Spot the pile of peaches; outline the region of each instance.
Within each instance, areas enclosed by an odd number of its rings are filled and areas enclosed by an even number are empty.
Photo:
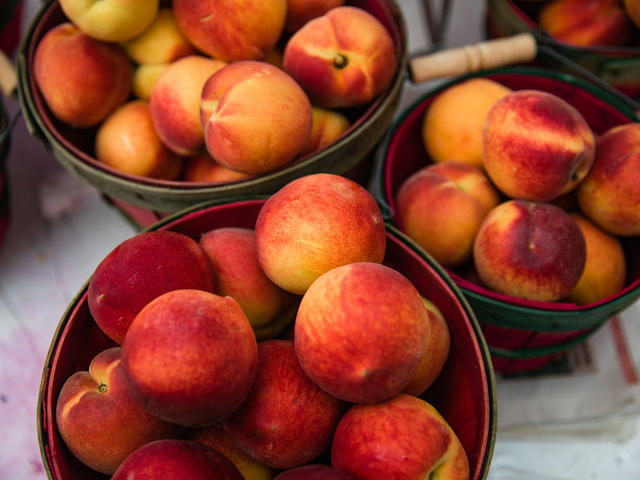
[[[267,200],[261,208],[253,229],[220,227],[205,232],[198,240],[172,230],[143,232],[121,243],[99,263],[87,287],[88,306],[95,323],[116,344],[95,356],[87,371],[74,372],[61,387],[56,406],[56,421],[60,435],[71,452],[84,464],[117,480],[162,478],[167,480],[234,479],[323,480],[443,478],[464,480],[469,478],[469,460],[456,434],[433,406],[419,397],[437,378],[449,354],[451,342],[448,324],[441,311],[400,272],[383,264],[387,239],[380,209],[370,193],[354,181],[332,174],[314,174],[292,181]]]
[[[381,22],[362,8],[346,5],[344,0],[197,1],[177,0],[167,6],[155,0],[142,0],[134,2],[59,0],[67,20],[48,31],[36,46],[33,68],[35,82],[53,116],[65,124],[95,134],[94,157],[116,171],[143,177],[194,182],[231,182],[277,170],[334,142],[350,127],[352,112],[374,100],[389,86],[399,65],[393,40]]]
[[[597,136],[576,108],[555,94],[534,89],[513,90],[488,78],[479,77],[456,83],[439,93],[425,111],[420,128],[422,143],[432,162],[407,177],[395,192],[398,222],[407,234],[439,262],[461,276],[501,294],[529,301],[549,302],[566,301],[579,305],[592,304],[614,296],[626,286],[628,268],[623,241],[640,235],[640,123],[620,124]]]
[[[534,15],[539,27],[557,40],[572,45],[580,47],[605,47],[626,46],[638,43],[634,38],[638,36],[640,25],[640,0],[522,0],[521,4],[540,4],[540,8]]]

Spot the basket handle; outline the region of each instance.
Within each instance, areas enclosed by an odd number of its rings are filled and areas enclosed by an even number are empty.
[[[449,76],[457,76],[516,63],[526,63],[534,60],[537,54],[537,41],[532,33],[526,32],[507,37],[494,39],[462,47],[443,50],[427,55],[416,57],[409,60],[410,78],[415,84],[438,78]]]

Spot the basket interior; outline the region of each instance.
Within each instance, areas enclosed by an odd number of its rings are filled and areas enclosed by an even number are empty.
[[[387,233],[387,248],[385,263],[403,273],[423,295],[435,303],[447,319],[451,335],[451,353],[439,378],[425,394],[424,398],[433,404],[447,420],[459,437],[469,457],[472,474],[470,478],[477,480],[486,477],[495,437],[495,421],[494,380],[487,349],[478,333],[479,328],[473,314],[451,281],[440,274],[430,261],[408,242],[403,241],[404,236],[391,227]],[[39,410],[39,436],[44,459],[53,479],[86,480],[106,478],[82,465],[67,449],[57,431],[54,417],[56,400],[63,383],[74,371],[86,369],[94,355],[114,344],[98,328],[88,310],[85,285],[62,319],[52,342],[42,380]],[[254,228],[256,218],[264,200],[248,200],[229,204],[216,205],[168,218],[156,227],[176,231],[197,239],[205,232],[218,227],[235,227]]]

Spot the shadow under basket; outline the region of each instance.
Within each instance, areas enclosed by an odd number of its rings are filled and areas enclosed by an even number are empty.
[[[579,305],[570,303],[529,301],[500,294],[481,285],[471,265],[459,270],[447,272],[465,295],[476,315],[491,353],[495,372],[510,374],[539,370],[561,356],[570,348],[582,342],[613,316],[628,307],[640,297],[640,237],[622,239],[627,261],[627,280],[625,288],[612,297],[593,304]],[[438,94],[448,87],[473,77],[489,78],[514,90],[535,89],[555,94],[577,108],[597,135],[614,126],[637,121],[636,113],[618,97],[575,77],[544,69],[516,67],[507,67],[456,78],[424,94],[401,114],[383,140],[382,147],[378,152],[376,179],[376,197],[387,219],[398,226],[395,195],[403,181],[416,171],[432,163],[422,142],[421,129],[426,110]]]
[[[496,414],[495,381],[489,353],[473,313],[464,297],[443,270],[394,227],[387,225],[387,248],[384,263],[404,274],[416,287],[421,294],[429,299],[440,309],[447,320],[451,335],[451,351],[443,370],[436,381],[422,397],[437,408],[459,437],[470,461],[471,480],[478,480],[487,478],[496,435]],[[109,478],[91,470],[79,462],[66,447],[58,433],[55,421],[55,406],[61,388],[66,379],[75,371],[86,370],[92,358],[101,351],[114,345],[99,329],[90,314],[87,301],[88,282],[81,289],[64,314],[54,335],[44,367],[38,403],[38,433],[42,456],[48,478],[58,480],[88,480]],[[154,226],[151,230],[170,230],[182,233],[196,239],[209,230],[222,227],[254,228],[256,219],[265,199],[261,198],[235,199],[229,203],[214,203],[190,209],[165,219]]]
[[[353,0],[346,3],[364,9],[381,21],[393,39],[397,58],[396,73],[389,87],[370,103],[361,107],[340,110],[351,122],[349,129],[333,143],[319,151],[304,156],[277,170],[244,180],[227,183],[171,181],[139,177],[119,172],[95,159],[94,146],[96,127],[85,129],[73,128],[54,118],[37,86],[32,72],[36,48],[43,36],[53,27],[67,20],[57,0],[46,3],[35,16],[18,52],[17,62],[19,99],[29,132],[43,142],[62,166],[110,198],[157,213],[176,212],[202,202],[242,195],[271,194],[295,178],[314,173],[332,173],[342,175],[357,167],[375,147],[390,124],[401,95],[407,68],[407,37],[406,26],[400,9],[394,0]]]
[[[640,29],[632,26],[632,35],[628,45],[614,46],[579,46],[560,41],[546,35],[545,44],[552,50],[561,56],[541,56],[542,63],[549,67],[562,69],[566,67],[562,59],[563,57],[575,62],[627,95],[640,98]],[[525,32],[540,32],[540,28],[537,22],[539,11],[547,2],[508,0],[488,0],[487,5],[486,28],[486,35],[491,38],[500,37]]]

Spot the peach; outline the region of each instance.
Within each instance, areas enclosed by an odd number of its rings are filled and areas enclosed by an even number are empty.
[[[180,440],[161,440],[146,444],[133,452],[122,464],[111,478],[111,480],[153,480],[162,478],[164,480],[243,480],[243,477],[234,465],[222,454],[211,448],[194,441]]]
[[[625,45],[631,36],[631,25],[623,7],[618,0],[554,0],[542,6],[538,18],[539,26],[557,40],[573,45],[582,47],[601,46],[618,46]]]
[[[305,90],[315,105],[326,107],[352,107],[362,105],[371,101],[384,91],[391,83],[398,68],[398,60],[392,37],[382,24],[373,15],[362,9],[350,6],[340,6],[332,9],[325,14],[308,22],[289,39],[285,47],[283,60],[284,68]]]
[[[338,425],[331,449],[331,462],[332,466],[349,474],[358,480],[425,479],[468,480],[470,473],[468,458],[457,436],[447,422],[432,405],[419,398],[404,394],[400,394],[386,401],[370,405],[354,405],[344,416]]]
[[[578,213],[570,214],[580,228],[584,236],[586,244],[586,262],[584,270],[578,283],[566,298],[580,305],[594,303],[614,295],[623,289],[626,281],[626,263],[625,254],[620,241],[617,237],[606,232]]]
[[[508,95],[496,102],[487,115],[483,136],[484,166],[487,173],[498,189],[511,198],[538,201],[550,201],[574,189],[586,176],[593,163],[595,146],[594,134],[578,110],[561,98],[550,93],[534,90],[519,90]]]
[[[254,329],[260,329],[270,325],[286,310],[297,302],[297,297],[274,284],[266,275],[259,263],[254,230],[243,228],[221,227],[205,232],[200,238],[199,243],[211,260],[215,273],[218,295],[233,297],[237,301]]]
[[[443,315],[434,303],[421,296],[422,302],[427,310],[430,333],[425,353],[416,372],[402,392],[405,393],[418,396],[425,392],[433,383],[436,380],[443,368],[449,355],[450,349],[451,338],[447,323]]]
[[[153,21],[159,9],[159,0],[59,0],[60,6],[67,17],[86,34],[101,41],[110,42],[120,42],[125,41],[137,35],[148,27]]]
[[[151,113],[154,126],[160,138],[167,147],[179,155],[190,155],[198,153],[204,148],[204,134],[202,125],[200,121],[200,101],[203,86],[210,76],[225,65],[223,61],[198,55],[190,55],[172,62],[157,79],[151,91],[150,100]]]
[[[238,447],[231,436],[225,430],[221,422],[215,425],[193,430],[189,436],[189,439],[196,441],[214,449],[221,453],[233,463],[246,480],[272,480],[276,474],[274,469],[256,460]]]
[[[347,401],[357,403],[370,403],[384,400],[401,392],[412,379],[425,355],[430,333],[427,311],[414,285],[398,271],[380,264],[368,262],[358,262],[333,268],[313,282],[301,300],[295,323],[294,339],[296,352],[302,368],[312,381],[330,394]]]
[[[149,442],[178,435],[177,426],[162,421],[149,413],[144,406],[135,399],[124,378],[121,360],[121,348],[115,347],[101,352],[93,358],[87,371],[77,371],[66,380],[59,393],[56,408],[56,420],[59,432],[69,450],[83,463],[93,469],[105,474],[113,474],[125,458],[139,447]]]
[[[229,297],[223,297],[201,290],[185,289],[171,291],[156,298],[144,307],[132,322],[122,345],[122,353],[124,372],[135,396],[156,416],[166,421],[189,427],[203,427],[219,422],[237,409],[247,396],[254,381],[257,365],[257,343],[250,324],[236,301]]]
[[[278,469],[292,468],[306,464],[328,449],[335,429],[346,408],[344,403],[322,390],[305,375],[299,364],[293,342],[285,340],[269,340],[258,343],[258,369],[251,393],[241,407],[223,421],[224,428],[241,449],[260,462]]]
[[[318,464],[309,464],[304,466],[298,467],[281,472],[274,480],[355,480],[350,475],[326,465]]]
[[[526,299],[550,302],[562,299],[574,288],[583,272],[586,260],[586,247],[584,237],[576,222],[565,212],[555,205],[519,200],[510,200],[499,205],[489,213],[479,230],[474,246],[474,260],[478,275],[488,287],[503,294]]]
[[[271,0],[266,2],[261,0],[173,0],[173,10],[178,24],[193,45],[206,54],[229,62],[241,60],[262,60],[276,44],[282,34],[287,10],[287,0]]]
[[[137,99],[149,100],[151,96],[151,92],[157,80],[166,69],[169,64],[141,64],[134,69],[132,81],[132,92]]]
[[[332,144],[344,134],[350,126],[350,121],[345,115],[339,112],[318,107],[312,107],[312,126],[309,138],[299,154],[300,156],[310,154],[319,151]]]
[[[218,71],[207,80],[202,90],[200,113],[206,149],[217,162],[228,168],[248,174],[258,174],[274,170],[292,161],[306,143],[311,131],[312,120],[311,105],[306,94],[288,74],[271,64],[254,61],[238,61],[229,64]]]
[[[213,292],[215,288],[214,271],[208,256],[196,241],[182,234],[168,231],[154,231],[139,234],[122,242],[107,255],[96,268],[89,282],[87,295],[89,309],[98,326],[106,335],[121,344],[128,329],[134,318],[145,305],[158,296],[172,290],[187,288],[194,288]]]
[[[303,294],[312,282],[322,274],[338,266],[359,261],[383,262],[386,244],[386,232],[381,212],[372,195],[363,187],[351,180],[337,175],[320,173],[309,175],[293,180],[267,199],[258,216],[255,227],[258,256],[261,266],[269,278],[282,288],[296,294]]]
[[[470,259],[476,234],[482,222],[491,209],[499,203],[499,195],[482,170],[469,164],[453,162],[442,162],[428,165],[409,176],[400,186],[396,194],[398,220],[407,235],[443,266],[450,267],[458,266]]]
[[[211,156],[206,151],[188,158],[186,164],[183,176],[185,181],[192,182],[203,182],[226,183],[237,181],[245,180],[252,177],[250,175],[229,169],[219,164]]]
[[[170,151],[160,140],[153,125],[151,118],[149,103],[141,100],[126,103],[111,114],[107,118],[99,127],[95,139],[95,153],[97,160],[119,171],[133,175],[170,180],[177,180],[182,168],[182,158]]]
[[[284,30],[291,33],[296,31],[309,21],[325,14],[330,10],[344,4],[344,0],[287,0],[287,12]]]
[[[426,150],[432,161],[437,162],[449,161],[467,163],[483,169],[483,157],[482,148],[484,123],[490,109],[496,101],[511,93],[510,89],[497,82],[487,78],[473,78],[454,85],[447,88],[437,95],[427,109],[422,122],[421,136]],[[464,111],[464,115],[459,114]]]
[[[629,19],[634,23],[636,27],[640,28],[640,1],[636,0],[623,0],[623,5],[626,13]]]
[[[34,79],[50,110],[56,118],[75,127],[90,127],[98,124],[127,99],[131,91],[132,69],[127,55],[120,46],[101,42],[86,35],[72,23],[63,23],[54,27],[45,34],[36,47],[33,68]]]
[[[161,8],[150,25],[138,35],[122,44],[129,57],[138,64],[167,64],[186,56],[196,54],[195,50],[179,28],[172,11],[170,8]]]
[[[610,233],[622,236],[631,236],[640,235],[640,191],[638,187],[640,180],[640,123],[630,123],[611,128],[598,138],[596,146],[596,159],[587,177],[579,187],[577,193],[578,203],[582,212],[599,226]]]

